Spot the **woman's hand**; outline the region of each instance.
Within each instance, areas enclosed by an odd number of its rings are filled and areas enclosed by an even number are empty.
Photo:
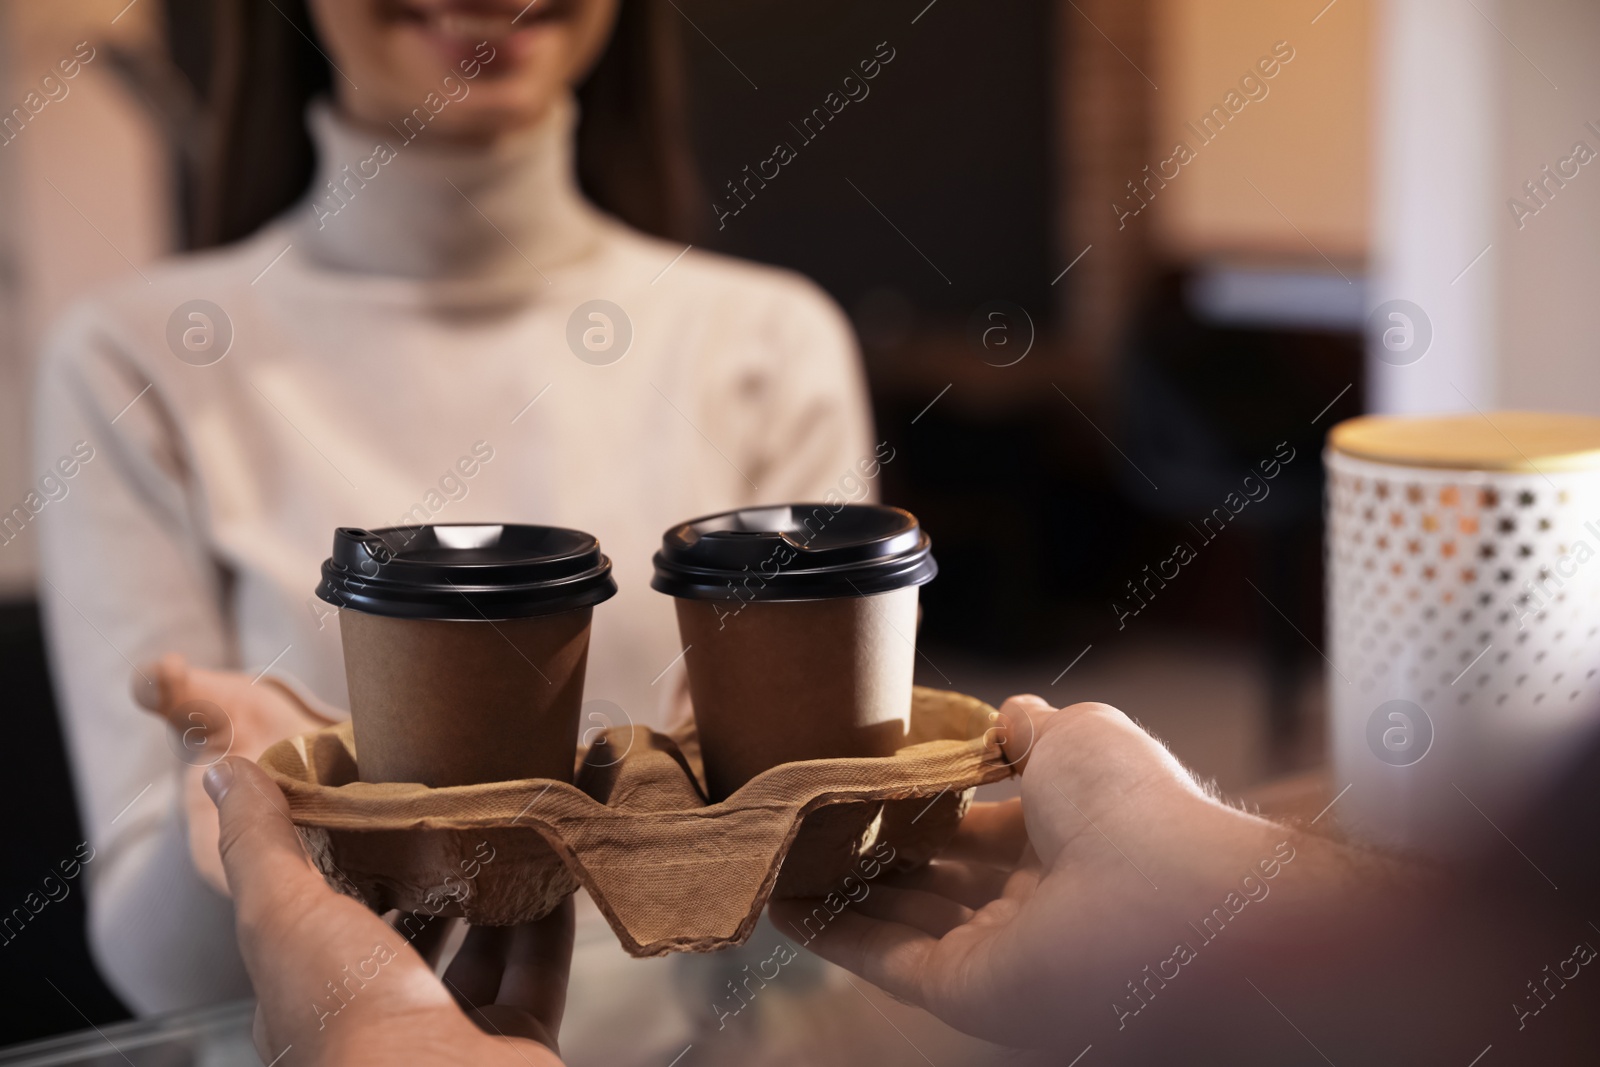
[[[165,719],[176,730],[175,749],[186,764],[184,798],[192,860],[199,873],[220,892],[228,892],[218,848],[217,812],[201,785],[204,770],[227,754],[254,760],[278,740],[322,728],[330,722],[269,676],[254,680],[240,672],[218,671],[189,667],[181,655],[169,654],[132,677],[134,696],[141,706]]]
[[[780,929],[817,929],[810,949],[967,1033],[1012,1046],[1050,1046],[1070,1052],[1122,1027],[1156,1028],[1149,1020],[1128,1021],[1161,996],[1157,1015],[1176,1022],[1174,1010],[1217,981],[1222,960],[1271,945],[1285,922],[1302,921],[1350,883],[1342,875],[1353,859],[1339,846],[1231,808],[1208,795],[1164,747],[1113,707],[1086,703],[1055,712],[1038,697],[1018,697],[1002,708],[1003,750],[1023,773],[1021,799],[974,806],[945,855],[921,872],[869,885],[865,897],[834,915],[814,901],[774,901],[770,910]],[[1206,979],[1182,977],[1195,957],[1208,957]],[[1227,934],[1212,948],[1213,927]]]
[[[537,1067],[561,1067],[554,1049],[565,1001],[574,932],[572,899],[545,919],[521,927],[473,927],[441,981],[402,935],[360,904],[331,890],[305,856],[281,791],[256,764],[231,756],[205,771],[205,791],[215,797],[220,820],[220,856],[235,903],[238,941],[258,1002],[253,1038],[263,1063],[274,1063],[292,1046],[285,1064],[412,1063]]]

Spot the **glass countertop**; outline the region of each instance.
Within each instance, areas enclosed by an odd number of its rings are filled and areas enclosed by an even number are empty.
[[[54,1067],[61,1064],[85,1067],[256,1067],[261,1063],[251,1040],[254,1000],[240,1000],[193,1010],[113,1024],[0,1049],[0,1067]]]

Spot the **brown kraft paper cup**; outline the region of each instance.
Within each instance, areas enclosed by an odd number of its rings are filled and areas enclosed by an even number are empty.
[[[870,505],[794,505],[727,512],[676,526],[664,535],[652,587],[674,596],[709,798],[723,801],[757,774],[784,763],[817,759],[891,756],[906,743],[915,660],[918,587],[937,573],[928,538],[908,511]],[[828,893],[875,833],[879,809],[868,804],[821,808],[807,817],[784,862],[776,890],[778,896],[814,896]]]
[[[589,534],[552,527],[458,525],[339,530],[317,595],[341,607],[340,622],[359,778],[368,782],[414,782],[433,788],[534,777],[572,782],[593,605],[615,593],[609,563]]]
[[[786,762],[823,758],[892,756],[904,744],[910,715],[918,589],[914,586],[866,597],[745,604],[733,615],[719,602],[678,599],[676,609],[709,794],[713,801],[722,800],[759,773]]]
[[[433,788],[529,778],[572,781],[583,692],[592,607],[550,616],[492,622],[397,619],[350,610],[341,611],[340,622],[359,774],[364,782],[416,782]]]

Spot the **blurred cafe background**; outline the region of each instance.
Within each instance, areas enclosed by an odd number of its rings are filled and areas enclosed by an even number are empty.
[[[797,269],[824,285],[854,321],[870,382],[879,438],[896,451],[880,482],[883,499],[916,512],[935,540],[942,574],[925,592],[918,680],[997,701],[1015,691],[1115,703],[1156,733],[1201,776],[1234,794],[1326,763],[1322,444],[1329,427],[1359,413],[1528,408],[1599,413],[1600,176],[1543,177],[1580,140],[1600,146],[1600,7],[1577,0],[889,0],[874,3],[626,0],[646,4],[679,47],[699,212],[662,225],[685,243]],[[308,80],[319,76],[300,35],[304,5],[286,0],[0,0],[0,508],[24,499],[36,474],[27,449],[31,383],[41,335],[72,299],[167,254],[241,235],[249,220],[217,211],[220,182],[252,195],[250,175],[210,167],[209,117],[245,98],[293,123]],[[0,675],[7,695],[0,914],[9,914],[81,836],[40,633],[34,533],[22,525],[0,535]],[[83,938],[83,895],[56,902],[0,949],[0,1046],[125,1019],[128,1013],[97,977]],[[803,141],[797,157],[749,197],[745,177],[873,49],[893,56],[864,97]],[[219,70],[210,43],[222,32],[268,35],[282,44],[283,70]],[[1407,300],[1427,351],[1411,363],[1390,358],[1374,309]],[[35,114],[21,103],[80,41],[95,57]],[[1266,460],[1279,473],[1224,526],[1205,517]],[[1172,577],[1175,544],[1196,550]]]

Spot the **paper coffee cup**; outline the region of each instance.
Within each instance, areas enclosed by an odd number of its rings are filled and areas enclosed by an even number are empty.
[[[414,782],[434,787],[534,778],[572,780],[593,606],[616,593],[610,563],[593,537],[580,531],[530,525],[437,525],[336,531],[332,557],[325,562],[317,596],[338,606],[359,776],[367,782]]]
[[[914,668],[918,587],[937,575],[929,539],[910,512],[873,505],[795,505],[733,511],[694,520],[668,530],[655,560],[654,589],[674,596],[709,795],[719,802],[762,771],[787,762],[825,758],[890,756],[906,743]]]

